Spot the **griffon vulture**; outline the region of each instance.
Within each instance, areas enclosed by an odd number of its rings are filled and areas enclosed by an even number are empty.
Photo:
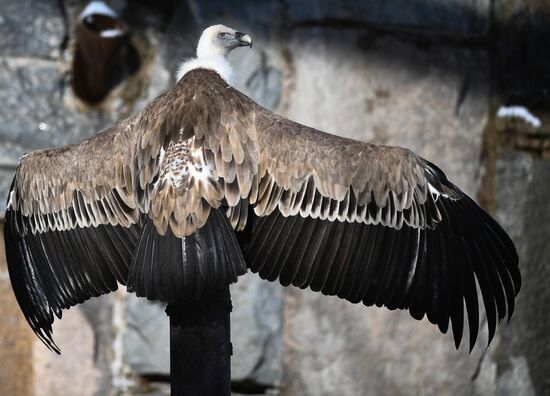
[[[229,84],[231,68],[225,56],[236,47],[253,45],[250,37],[222,25],[208,27],[200,36],[196,59],[185,62],[179,70],[177,84],[138,113],[85,140],[64,147],[34,151],[22,158],[13,181],[6,213],[5,236],[10,278],[19,304],[32,329],[50,348],[59,351],[52,339],[52,322],[66,309],[93,297],[116,290],[118,282],[140,296],[168,302],[195,298],[235,280],[249,268],[265,279],[337,296],[353,302],[408,310],[416,320],[425,316],[445,334],[451,324],[457,349],[461,341],[466,311],[472,348],[479,332],[478,287],[485,307],[490,343],[497,323],[512,313],[521,282],[516,248],[502,228],[444,175],[437,166],[407,149],[356,141],[309,128],[264,109]]]

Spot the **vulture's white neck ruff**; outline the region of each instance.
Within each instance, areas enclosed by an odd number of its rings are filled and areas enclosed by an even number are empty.
[[[218,73],[228,84],[232,85],[233,81],[233,70],[229,62],[225,56],[219,56],[203,57],[199,57],[186,60],[179,65],[176,75],[176,81],[178,81],[188,72],[195,69],[200,69],[200,68],[212,70]]]

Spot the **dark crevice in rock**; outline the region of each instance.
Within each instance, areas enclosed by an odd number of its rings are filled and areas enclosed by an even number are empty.
[[[153,345],[152,344],[151,340],[147,336],[142,330],[140,326],[135,325],[134,323],[129,322],[128,321],[126,325],[128,329],[130,329],[134,330],[141,340],[145,343],[149,345]]]
[[[455,108],[455,115],[459,116],[461,108],[468,94],[470,89],[470,85],[471,77],[468,72],[464,75],[464,76],[458,95]]]
[[[170,383],[170,376],[169,374],[161,373],[144,373],[139,376],[141,377],[149,382],[166,383]]]
[[[548,63],[550,59],[549,39],[550,35],[550,15],[544,16],[538,15],[533,18],[536,24],[526,26],[530,16],[519,14],[510,20],[507,26],[498,27],[500,39],[498,45],[499,83],[506,97],[507,102],[524,104],[532,108],[547,108],[550,103],[550,75]]]
[[[481,369],[487,353],[487,349],[484,349],[478,359],[475,369],[470,378],[470,382],[474,383],[478,377],[481,371]]]
[[[251,372],[244,381],[253,381],[248,378],[255,378],[257,373],[261,370],[265,363],[266,356],[269,356],[268,349],[273,340],[273,336],[271,333],[269,336],[265,337],[262,343],[261,352],[259,357],[257,361],[251,371]]]
[[[64,0],[58,0],[58,7],[59,7],[63,22],[64,28],[64,34],[62,40],[60,44],[60,55],[63,56],[63,52],[68,48],[69,41],[70,39],[70,27],[69,23],[68,16]]]
[[[243,380],[231,380],[231,388],[232,392],[243,394],[252,394],[250,395],[266,394],[272,390],[277,388],[272,385],[264,384],[248,379]]]
[[[178,8],[187,6],[184,2],[176,0],[158,0],[154,1],[146,0],[135,0],[128,2],[128,6],[122,16],[126,19],[129,24],[135,27],[154,27],[165,33],[167,27],[177,14]]]
[[[261,383],[250,379],[243,380],[231,380],[231,391],[237,393],[242,394],[246,394],[257,395],[266,394],[270,391],[277,388],[274,385]],[[162,373],[144,373],[139,376],[148,382],[153,383],[170,383],[170,375]]]

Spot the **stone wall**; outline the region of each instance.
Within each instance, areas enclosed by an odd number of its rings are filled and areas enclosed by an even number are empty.
[[[254,50],[239,50],[230,56],[239,76],[235,85],[261,104],[307,125],[361,140],[407,146],[439,165],[453,181],[495,213],[519,247],[524,284],[512,323],[503,325],[487,350],[485,333],[470,355],[465,345],[455,352],[451,335],[441,335],[433,325],[411,319],[408,313],[365,307],[296,289],[285,289],[248,274],[232,288],[234,311],[232,317],[234,390],[247,394],[277,393],[283,395],[416,395],[420,394],[487,395],[542,395],[550,393],[548,354],[550,350],[550,294],[544,286],[550,272],[548,233],[550,180],[550,119],[548,93],[550,87],[549,8],[544,1],[475,0],[307,1],[135,1],[113,0],[108,3],[124,17],[132,31],[132,41],[141,56],[140,71],[116,88],[101,105],[91,108],[76,98],[69,87],[76,17],[86,2],[78,0],[18,1],[0,0],[0,187],[0,200],[4,201],[17,160],[25,152],[40,147],[65,144],[87,136],[139,109],[174,83],[173,75],[180,58],[193,56],[195,42],[203,26],[221,22],[252,34]],[[55,328],[55,336],[64,354],[56,357],[35,340],[15,304],[0,255],[0,354],[7,363],[0,368],[0,394],[51,395],[166,394],[168,373],[168,323],[162,305],[137,299],[121,290],[69,310]],[[496,119],[498,107],[511,104],[526,105],[543,123],[537,129],[518,119]]]

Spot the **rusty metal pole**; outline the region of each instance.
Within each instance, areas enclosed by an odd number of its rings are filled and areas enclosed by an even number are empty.
[[[231,382],[230,359],[232,352],[232,348],[230,340],[230,315],[232,308],[228,284],[216,294],[202,297],[199,301],[192,301],[175,303],[168,306],[166,311],[170,318],[171,395],[176,396],[212,395],[221,396],[230,396],[231,390]]]

